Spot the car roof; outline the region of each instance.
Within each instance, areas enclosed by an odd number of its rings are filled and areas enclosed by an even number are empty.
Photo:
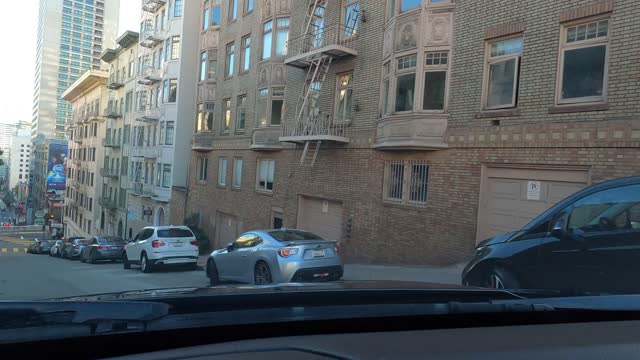
[[[260,229],[248,231],[242,234],[252,233],[259,234],[257,235],[264,234],[269,235],[270,232],[275,231],[297,231],[311,233],[310,231],[300,229],[288,228],[283,228],[277,229],[273,228],[275,229]]]
[[[147,226],[143,228],[145,229],[164,230],[175,228],[185,229],[190,230],[190,228],[184,225],[167,225],[163,226]]]
[[[521,230],[527,230],[539,225],[542,222],[546,221],[548,216],[553,213],[584,197],[602,190],[623,186],[634,185],[640,184],[640,176],[634,176],[632,177],[628,177],[607,181],[589,186],[560,201],[553,206],[542,213],[523,228]]]

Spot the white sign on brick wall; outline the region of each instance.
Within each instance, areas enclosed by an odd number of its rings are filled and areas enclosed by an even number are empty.
[[[541,182],[539,181],[528,181],[527,188],[527,200],[540,200],[541,194]]]

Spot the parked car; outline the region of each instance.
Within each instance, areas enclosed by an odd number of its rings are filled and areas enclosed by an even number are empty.
[[[66,239],[63,245],[62,250],[62,258],[73,260],[74,259],[79,258],[82,248],[86,246],[86,242],[85,238],[81,237],[71,237]]]
[[[277,229],[252,231],[244,234],[224,248],[211,253],[207,262],[206,273],[211,285],[216,285],[220,281],[232,281],[257,284],[262,284],[292,282],[302,282],[322,280],[339,280],[343,274],[343,267],[339,247],[336,241],[325,240],[317,235],[303,230],[287,229]]]
[[[550,208],[519,231],[497,236],[479,243],[474,257],[463,271],[462,280],[465,285],[512,289],[544,289],[575,293],[640,293],[640,283],[636,280],[640,267],[640,176],[609,181],[585,188]]]
[[[163,265],[177,265],[188,266],[195,269],[197,265],[197,261],[199,253],[198,243],[192,231],[187,226],[155,226],[144,228],[136,235],[134,239],[127,243],[122,254],[123,263],[125,269],[130,269],[132,264],[139,264],[142,272],[149,273],[153,271],[156,266]]]
[[[51,245],[49,241],[36,239],[28,246],[27,251],[28,253],[37,254],[41,254],[48,253],[50,250]]]
[[[61,257],[62,252],[60,251],[63,249],[61,249],[63,242],[63,240],[56,240],[52,246],[50,248],[50,253],[49,251],[50,256]]]
[[[126,243],[122,238],[115,236],[99,236],[90,239],[85,247],[81,250],[80,257],[81,263],[88,262],[92,264],[101,260],[107,260],[116,261],[122,259],[122,252]]]

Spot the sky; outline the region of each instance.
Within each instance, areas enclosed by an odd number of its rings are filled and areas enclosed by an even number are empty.
[[[0,33],[4,34],[2,54],[0,58],[0,77],[3,81],[3,86],[0,86],[0,123],[14,123],[21,120],[30,122],[32,111],[34,74],[37,25],[39,0],[23,0],[19,1],[12,1],[11,7],[12,11],[0,11]],[[120,0],[119,35],[126,30],[138,31],[140,18],[140,0]],[[63,1],[61,0],[45,0],[49,1]]]

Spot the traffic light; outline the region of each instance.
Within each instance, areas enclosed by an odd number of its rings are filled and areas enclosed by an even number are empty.
[[[53,213],[51,213],[50,215],[49,213],[49,218],[52,219],[56,218],[55,217]]]

